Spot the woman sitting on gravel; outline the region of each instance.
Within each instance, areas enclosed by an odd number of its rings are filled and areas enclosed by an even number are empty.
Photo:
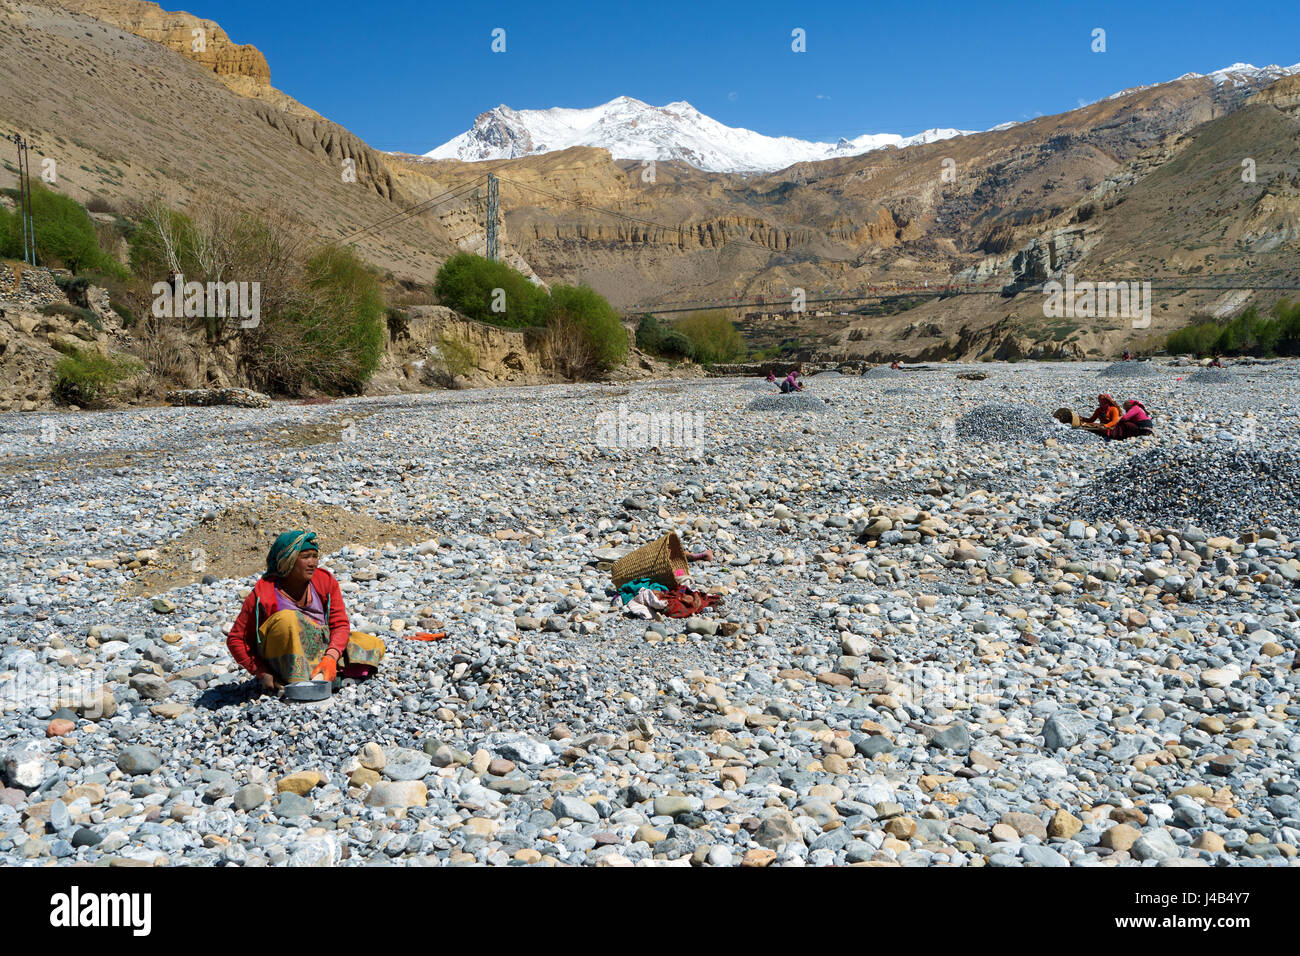
[[[267,556],[267,570],[244,601],[226,643],[235,660],[257,678],[262,690],[275,691],[285,684],[317,679],[334,681],[339,673],[347,677],[363,677],[373,673],[385,654],[385,644],[376,636],[352,631],[338,583],[331,573],[318,566],[319,551],[314,532],[295,530],[278,535]]]
[[[791,371],[781,383],[780,387],[781,393],[789,393],[803,390],[803,385],[797,381],[797,371]]]
[[[1109,394],[1100,394],[1098,398],[1098,406],[1091,415],[1083,421],[1082,425],[1097,424],[1098,430],[1109,436],[1110,432],[1119,422],[1122,416],[1120,408]]]
[[[1138,400],[1131,399],[1124,402],[1125,413],[1115,427],[1107,432],[1107,437],[1119,439],[1152,435],[1154,432],[1152,419],[1142,403]]]

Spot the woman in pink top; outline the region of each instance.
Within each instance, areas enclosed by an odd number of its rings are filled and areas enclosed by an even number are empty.
[[[1142,403],[1137,400],[1130,399],[1124,402],[1125,413],[1120,420],[1108,433],[1108,437],[1121,438],[1153,435],[1153,426],[1152,419]]]

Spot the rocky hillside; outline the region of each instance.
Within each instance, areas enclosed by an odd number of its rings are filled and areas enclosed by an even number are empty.
[[[159,340],[124,327],[120,316],[111,309],[107,291],[91,285],[86,296],[87,310],[74,307],[50,270],[0,260],[0,411],[33,411],[54,408],[55,367],[64,356],[76,352],[106,356],[135,366],[130,374],[114,385],[110,404],[157,404],[177,387],[222,389],[246,385],[235,351],[208,345],[201,330],[167,326]],[[425,391],[431,388],[542,384],[564,381],[544,329],[507,329],[475,322],[441,306],[414,306],[399,312],[389,318],[384,352],[378,368],[367,384],[367,395]],[[611,381],[701,375],[697,366],[671,368],[632,348],[626,363],[606,376]],[[635,341],[631,327],[627,328],[630,343]]]
[[[1233,76],[1195,76],[1128,92],[1067,113],[939,142],[795,166],[758,178],[706,172],[678,163],[658,163],[649,182],[643,162],[616,162],[604,151],[581,147],[534,157],[473,163],[393,157],[393,165],[422,169],[448,183],[466,182],[490,169],[502,177],[501,201],[518,250],[547,278],[588,282],[625,309],[683,302],[766,299],[786,303],[794,286],[811,296],[892,284],[987,283],[993,294],[966,301],[947,299],[892,318],[872,318],[840,332],[825,328],[821,346],[859,356],[1103,353],[1133,339],[1131,326],[1054,330],[1041,323],[1041,299],[1007,302],[995,293],[1004,285],[1063,272],[1183,277],[1248,271],[1257,277],[1294,272],[1300,257],[1289,221],[1290,188],[1278,179],[1295,119],[1286,109],[1298,81],[1293,75],[1277,81],[1257,71]],[[1197,309],[1214,309],[1217,293],[1167,293],[1156,306],[1165,326],[1183,325]],[[1257,180],[1244,190],[1240,175],[1247,142],[1255,152]]]
[[[426,177],[406,176],[402,186],[384,159],[356,136],[272,87],[266,58],[251,45],[234,43],[216,23],[138,0],[72,0],[55,4],[0,1],[0,127],[21,131],[33,145],[33,170],[47,158],[56,161],[57,189],[84,203],[98,195],[121,209],[158,194],[180,207],[199,189],[231,196],[232,202],[260,208],[283,205],[327,239],[350,239],[363,257],[403,281],[428,282],[447,255],[482,245],[482,216],[466,201],[445,202],[419,215],[394,220],[376,231],[357,234],[363,227],[389,218],[447,187]],[[0,187],[14,184],[8,155],[0,173]],[[194,29],[203,31],[203,51],[193,50]],[[355,181],[344,181],[345,162],[355,171]]]
[[[1073,272],[1101,279],[1156,276],[1203,279],[1244,273],[1261,281],[1295,274],[1298,257],[1294,171],[1289,174],[1300,78],[1238,68],[1128,91],[1079,109],[977,134],[795,165],[763,175],[707,172],[682,162],[621,160],[587,145],[515,159],[469,162],[377,153],[359,138],[275,89],[266,60],[253,46],[235,43],[216,23],[138,0],[79,0],[61,4],[0,0],[0,85],[15,93],[0,100],[0,120],[36,143],[35,159],[58,162],[58,188],[83,202],[97,195],[121,206],[158,194],[181,206],[196,189],[215,190],[254,207],[287,206],[325,238],[344,239],[408,290],[431,280],[440,262],[457,250],[484,252],[485,191],[472,186],[489,170],[501,177],[502,254],[513,266],[543,282],[587,283],[628,313],[680,303],[765,300],[769,305],[743,318],[773,338],[795,287],[809,295],[954,282],[986,284],[989,295],[927,302],[902,314],[877,304],[870,313],[819,324],[815,313],[796,323],[799,341],[829,357],[1104,353],[1138,340],[1125,322],[1072,328],[1043,321],[1041,298],[999,296],[1002,286]],[[1160,291],[1149,338],[1202,313],[1271,305],[1276,294]],[[1245,159],[1253,161],[1253,182],[1241,179]],[[194,50],[194,30],[202,30],[203,50]],[[428,211],[398,215],[423,202]],[[6,165],[0,186],[13,182]]]

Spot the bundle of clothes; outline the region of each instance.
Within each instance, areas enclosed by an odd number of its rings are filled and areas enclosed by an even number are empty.
[[[616,604],[621,602],[625,612],[647,620],[654,620],[661,613],[674,618],[684,618],[696,615],[709,607],[721,607],[724,603],[721,595],[697,591],[682,583],[671,589],[648,577],[624,583],[615,599]]]

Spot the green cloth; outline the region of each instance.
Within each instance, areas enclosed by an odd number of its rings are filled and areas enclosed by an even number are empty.
[[[649,578],[641,578],[624,584],[619,590],[623,605],[629,603],[642,589],[649,589],[654,591],[667,592],[668,588],[662,584]]]
[[[280,577],[287,575],[292,570],[300,552],[311,550],[319,551],[315,533],[303,530],[294,530],[283,533],[276,538],[267,556],[267,576]]]

